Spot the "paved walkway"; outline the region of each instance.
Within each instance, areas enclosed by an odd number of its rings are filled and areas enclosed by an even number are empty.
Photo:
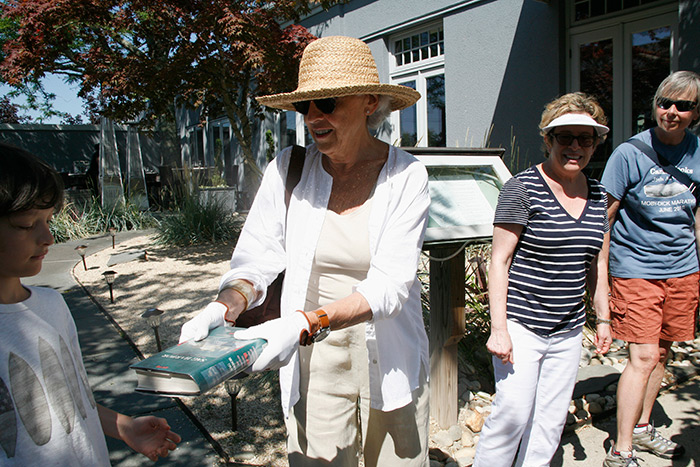
[[[644,467],[683,467],[700,465],[700,379],[696,377],[677,388],[663,392],[658,398],[652,413],[652,418],[663,435],[685,446],[687,452],[683,458],[676,460],[665,460],[648,453],[639,452],[639,456],[644,462],[640,464]],[[572,467],[591,466],[598,467],[602,465],[611,439],[614,440],[616,435],[616,418],[612,416],[579,429],[576,433],[567,434],[563,437],[561,446],[555,455],[551,467]]]
[[[108,319],[103,311],[74,280],[71,274],[72,268],[80,259],[74,248],[80,244],[88,245],[86,256],[111,246],[111,237],[103,236],[72,242],[53,245],[50,249],[39,275],[23,279],[23,284],[50,287],[62,293],[72,313],[77,326],[84,362],[96,400],[107,407],[134,416],[150,414],[166,418],[174,431],[180,434],[183,440],[170,456],[154,464],[145,457],[133,451],[121,441],[107,438],[112,465],[125,467],[149,465],[188,466],[187,467],[224,465],[215,445],[211,443],[208,434],[190,419],[174,399],[144,395],[135,392],[136,379],[134,371],[127,368],[138,359],[136,352]],[[143,231],[134,233],[118,233],[119,240],[143,234]]]

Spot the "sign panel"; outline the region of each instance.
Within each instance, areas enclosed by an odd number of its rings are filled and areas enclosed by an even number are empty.
[[[492,235],[494,214],[501,188],[511,175],[501,159],[504,149],[437,148],[403,148],[413,154],[427,166],[431,201],[429,217],[424,246],[470,240],[489,239]]]

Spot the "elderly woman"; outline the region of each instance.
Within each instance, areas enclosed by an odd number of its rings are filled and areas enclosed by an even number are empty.
[[[357,466],[361,452],[366,466],[422,466],[427,464],[429,346],[422,319],[419,284],[416,273],[429,204],[426,170],[414,157],[372,136],[370,127],[379,125],[389,112],[413,105],[421,95],[406,87],[380,83],[374,60],[366,43],[349,37],[334,36],[316,40],[306,47],[300,65],[298,88],[293,92],[258,98],[266,106],[300,111],[315,143],[308,146],[300,180],[285,212],[285,179],[290,160],[290,148],[283,150],[266,171],[231,260],[231,269],[222,279],[218,299],[182,328],[181,340],[204,337],[211,328],[233,320],[265,299],[265,289],[281,271],[286,270],[281,303],[281,317],[236,333],[238,338],[265,338],[269,343],[251,369],[255,371],[280,367],[280,384],[288,434],[288,458],[291,466],[326,465]]]
[[[698,306],[698,243],[697,200],[700,181],[700,140],[687,129],[699,120],[700,75],[687,71],[679,71],[668,76],[657,89],[651,109],[658,126],[638,134],[615,149],[606,166],[602,180],[608,192],[608,216],[612,227],[610,248],[611,308],[613,319],[613,335],[629,343],[629,359],[618,383],[617,440],[615,447],[611,447],[604,466],[638,466],[633,448],[650,452],[663,458],[675,458],[683,454],[683,447],[659,434],[650,422],[651,412],[663,378],[668,351],[673,341],[693,340]],[[694,194],[688,186],[695,186]]]
[[[492,353],[496,385],[496,397],[490,414],[483,428],[474,463],[475,467],[511,467],[517,450],[517,465],[548,466],[558,446],[567,415],[579,365],[583,328],[586,318],[584,298],[587,284],[597,315],[596,351],[606,353],[611,342],[610,325],[607,296],[607,266],[600,252],[608,242],[605,192],[599,183],[582,173],[598,145],[608,132],[603,111],[594,99],[582,93],[571,93],[563,96],[548,104],[543,112],[540,127],[546,149],[546,161],[518,174],[505,184],[499,198],[495,216],[489,283],[491,332],[486,348]]]

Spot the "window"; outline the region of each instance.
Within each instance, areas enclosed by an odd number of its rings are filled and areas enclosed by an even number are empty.
[[[574,0],[574,21],[580,21],[605,15],[646,5],[653,3],[657,3],[657,0]]]
[[[285,111],[281,113],[281,130],[280,147],[279,149],[297,144],[297,135],[296,112],[292,111]]]
[[[442,27],[437,27],[432,29],[420,32],[403,38],[394,42],[394,54],[397,66],[401,66],[444,55],[444,35]]]
[[[392,129],[391,142],[403,146],[446,147],[444,56],[445,52],[443,27],[439,25],[426,28],[394,38],[390,41],[394,58],[390,82],[415,89],[421,93],[421,99],[413,106],[392,115]]]

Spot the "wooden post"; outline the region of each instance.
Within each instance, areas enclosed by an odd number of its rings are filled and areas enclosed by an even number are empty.
[[[465,254],[463,250],[447,261],[430,260],[430,376],[430,409],[431,415],[441,428],[445,429],[457,423],[458,415],[458,368],[457,345],[464,335],[465,329]],[[461,244],[451,244],[432,247],[429,254],[436,258],[445,258],[453,254]]]

